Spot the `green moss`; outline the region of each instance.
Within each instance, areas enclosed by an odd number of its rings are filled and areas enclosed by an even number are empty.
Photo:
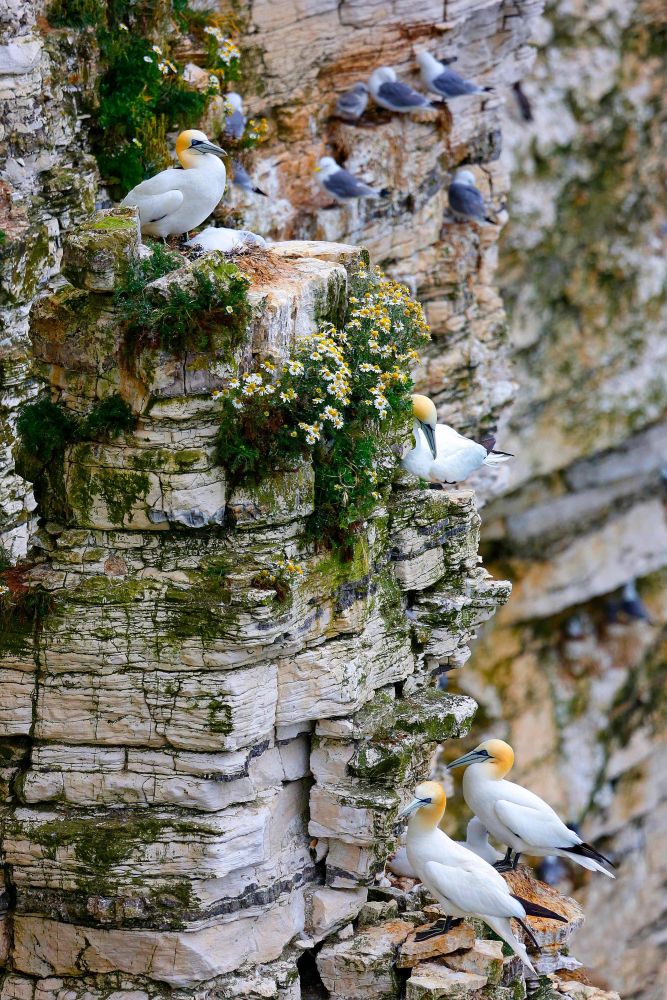
[[[150,482],[147,475],[143,473],[107,469],[98,473],[95,481],[100,495],[106,504],[111,520],[118,525],[122,525],[139,500],[148,494],[150,487]]]
[[[54,26],[78,29],[88,34],[88,44],[96,43],[100,68],[95,100],[90,102],[92,143],[104,181],[115,197],[120,197],[141,181],[169,163],[171,155],[165,139],[168,130],[194,127],[204,112],[211,97],[239,75],[239,62],[237,54],[221,47],[217,39],[205,30],[212,26],[220,28],[220,17],[207,10],[194,11],[185,0],[171,0],[157,4],[133,0],[53,0],[48,10],[49,21]],[[183,81],[182,67],[175,62],[174,42],[188,33],[190,44],[205,53],[206,68],[218,78],[220,86],[213,84],[203,92]],[[153,47],[158,38],[163,46],[157,50]]]
[[[218,698],[210,698],[208,705],[208,724],[211,732],[226,735],[232,732],[233,727],[232,720],[232,714],[230,706]]]
[[[129,230],[134,231],[135,227],[134,221],[130,219],[126,219],[115,216],[106,216],[90,224],[88,228],[106,232],[116,232],[120,230]]]
[[[237,267],[216,254],[193,266],[181,281],[172,281],[164,292],[150,289],[152,282],[183,267],[185,260],[181,255],[165,250],[160,244],[152,244],[150,257],[139,260],[132,259],[121,276],[114,293],[114,301],[126,333],[126,344],[156,346],[181,356],[188,351],[223,352],[229,359],[244,337],[250,315],[247,293],[248,279]]]

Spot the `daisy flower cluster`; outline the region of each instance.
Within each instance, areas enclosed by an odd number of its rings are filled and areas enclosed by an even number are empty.
[[[214,24],[204,26],[203,32],[208,36],[209,44],[209,63],[211,68],[234,69],[238,66],[241,56],[240,50],[230,37],[225,34],[222,29]]]
[[[218,460],[234,475],[261,478],[262,470],[294,466],[301,459],[312,454],[316,483],[316,517],[321,515],[327,531],[333,519],[345,531],[364,520],[386,496],[396,464],[389,442],[407,416],[413,383],[411,369],[419,359],[419,347],[430,338],[421,306],[410,298],[407,289],[380,274],[362,268],[354,287],[345,324],[339,327],[324,322],[319,330],[300,341],[292,356],[281,365],[267,358],[253,371],[231,379],[223,392],[223,419],[218,438]]]
[[[288,597],[291,591],[291,585],[294,580],[298,579],[304,575],[303,567],[290,557],[284,555],[276,561],[263,569],[255,576],[252,582],[255,586],[265,589],[274,589],[279,601],[284,602]]]

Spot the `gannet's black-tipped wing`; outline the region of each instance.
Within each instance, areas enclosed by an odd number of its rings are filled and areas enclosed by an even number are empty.
[[[445,69],[441,74],[433,79],[432,86],[442,95],[450,98],[472,94],[480,92],[481,88],[477,85],[465,79],[458,74],[451,70]]]
[[[323,180],[323,185],[326,190],[335,197],[342,199],[350,199],[362,197],[378,197],[379,193],[369,186],[359,180],[346,170],[341,169],[331,174]]]
[[[410,86],[398,81],[390,82],[388,81],[381,84],[378,90],[378,96],[382,98],[387,104],[398,110],[432,106],[429,101],[425,96],[414,90]]]
[[[243,136],[245,128],[245,117],[241,111],[235,109],[230,116],[225,119],[224,135],[229,138],[240,140]]]
[[[487,213],[484,200],[480,192],[475,188],[471,186],[454,182],[450,186],[448,194],[449,204],[452,210],[459,215],[481,221],[487,220]]]

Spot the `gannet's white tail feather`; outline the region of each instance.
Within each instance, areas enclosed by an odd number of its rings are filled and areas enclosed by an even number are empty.
[[[526,967],[537,977],[537,973],[529,958],[525,947],[514,934],[512,930],[509,918],[492,917],[483,914],[482,918],[513,950],[520,958]]]
[[[580,848],[592,850],[586,843],[570,848],[554,851],[554,854],[567,858],[590,871],[597,871],[603,873],[614,880],[616,876],[594,857],[582,852]],[[594,853],[609,864],[611,863],[596,852]]]
[[[514,457],[513,454],[500,451],[492,451],[487,454],[483,464],[493,466],[501,464]]]

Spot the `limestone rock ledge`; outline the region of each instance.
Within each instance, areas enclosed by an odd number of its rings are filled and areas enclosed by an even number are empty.
[[[76,232],[65,250],[65,271],[76,284],[61,284],[34,309],[32,331],[36,370],[54,400],[82,415],[99,399],[119,391],[137,416],[136,429],[112,440],[77,441],[46,474],[24,455],[19,464],[34,477],[42,524],[22,585],[45,595],[37,622],[4,635],[0,654],[5,696],[0,723],[5,754],[2,835],[11,904],[7,975],[0,997],[109,997],[126,1000],[164,994],[181,997],[300,996],[295,960],[356,917],[392,848],[397,811],[416,781],[429,772],[439,743],[466,732],[477,705],[470,697],[445,695],[433,685],[438,673],[463,664],[474,629],[508,596],[509,585],[493,581],[478,564],[479,521],[472,492],[425,492],[398,478],[386,509],[379,507],[347,557],[315,546],[304,530],[313,505],[312,467],[268,471],[258,487],[233,487],[212,458],[220,404],[212,393],[229,373],[248,365],[254,353],[280,358],[321,320],[340,321],[364,250],[331,244],[280,244],[269,251],[248,293],[253,313],[246,339],[235,351],[190,353],[178,359],[158,348],[126,344],[110,293],[114,268],[138,248],[136,217],[124,210]],[[304,571],[279,593],[262,576],[283,553]],[[172,280],[187,284],[194,268],[215,267],[215,257],[186,262]]]

